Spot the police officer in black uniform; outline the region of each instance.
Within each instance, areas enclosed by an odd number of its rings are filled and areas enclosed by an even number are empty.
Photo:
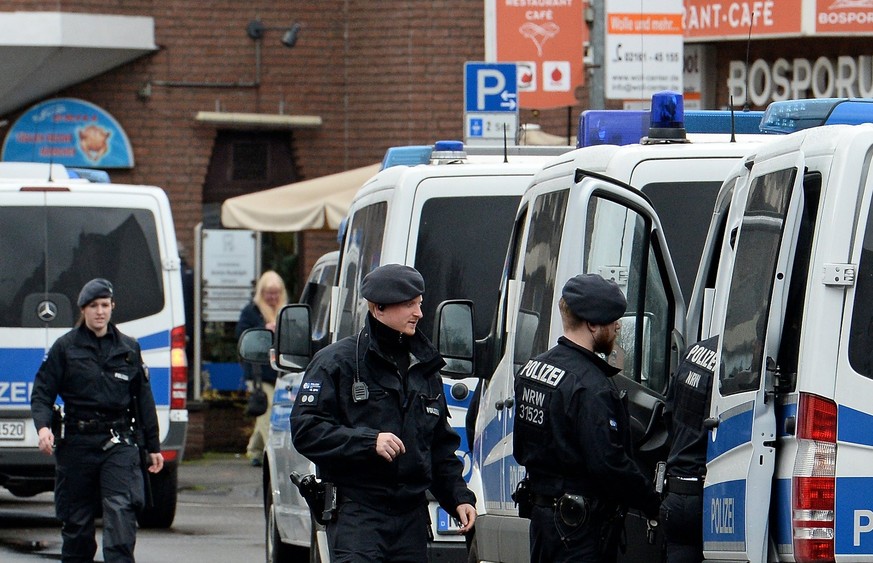
[[[148,453],[149,472],[158,473],[163,467],[155,404],[137,340],[121,333],[110,320],[114,304],[112,283],[97,277],[84,285],[76,301],[82,313],[78,325],[53,344],[35,377],[31,400],[32,415],[38,433],[40,450],[56,457],[55,503],[57,516],[62,522],[62,562],[93,562],[96,551],[95,518],[103,511],[103,556],[106,563],[133,562],[136,537],[136,511],[144,507],[145,497],[140,452],[136,442],[138,436]],[[59,396],[63,399],[65,411],[63,421],[55,414],[55,400]]]
[[[705,471],[708,431],[703,425],[704,419],[709,416],[710,396],[717,359],[718,336],[700,342],[691,347],[680,364],[669,386],[665,409],[665,418],[670,436],[670,451],[667,459],[665,497],[661,506],[661,520],[667,544],[667,559],[669,563],[698,563],[703,560],[702,531],[703,520],[702,509],[702,496]]]
[[[514,456],[526,469],[530,519],[531,562],[537,563],[613,561],[617,555],[618,543],[626,507],[641,508],[651,519],[658,516],[659,495],[632,458],[632,445],[626,400],[611,378],[621,370],[611,367],[599,354],[609,355],[613,348],[620,319],[626,308],[626,300],[618,286],[596,274],[584,274],[573,277],[565,284],[559,304],[564,334],[553,348],[528,362],[517,374],[515,388]],[[520,501],[519,511],[525,510]]]
[[[319,350],[308,367],[291,414],[292,439],[297,450],[318,465],[321,479],[337,486],[338,506],[336,519],[326,525],[332,562],[426,562],[429,519],[426,491],[430,490],[443,508],[460,521],[462,533],[470,530],[475,519],[475,498],[462,477],[462,463],[455,454],[461,440],[447,421],[448,411],[439,370],[446,364],[429,340],[416,328],[420,318],[424,281],[419,272],[409,266],[390,264],[375,269],[362,280],[361,294],[368,302],[369,313],[362,331]]]

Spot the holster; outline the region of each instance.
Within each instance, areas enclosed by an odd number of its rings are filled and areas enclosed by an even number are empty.
[[[292,472],[290,477],[309,507],[313,517],[318,523],[323,525],[336,520],[337,498],[337,493],[335,485],[318,479],[312,473],[302,476],[296,472]]]
[[[52,411],[51,424],[50,429],[55,438],[57,443],[65,438],[65,431],[64,410],[62,406],[54,403]]]
[[[514,501],[518,508],[519,517],[524,518],[530,518],[532,513],[533,503],[533,496],[530,487],[529,479],[525,476],[517,485],[515,490],[511,495],[512,500]]]

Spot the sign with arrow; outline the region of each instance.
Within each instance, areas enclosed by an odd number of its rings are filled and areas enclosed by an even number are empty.
[[[508,144],[514,145],[518,128],[518,92],[517,71],[515,63],[501,63],[467,62],[465,66],[465,144],[502,144],[505,137]]]

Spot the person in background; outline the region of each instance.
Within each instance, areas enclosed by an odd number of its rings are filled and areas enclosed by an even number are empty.
[[[704,426],[704,420],[709,416],[711,391],[718,358],[717,354],[718,336],[713,336],[692,346],[679,366],[669,386],[665,404],[665,418],[670,438],[670,447],[666,467],[665,497],[661,506],[661,521],[666,539],[668,563],[698,563],[703,560],[703,537],[701,524],[703,520],[703,486],[706,470],[706,455],[709,432]]]
[[[31,400],[31,410],[38,434],[40,451],[56,457],[55,505],[57,516],[62,522],[62,562],[92,562],[97,549],[95,519],[103,514],[103,560],[108,563],[133,562],[137,527],[136,512],[145,506],[145,487],[140,446],[147,451],[148,473],[159,473],[163,467],[155,403],[138,341],[120,332],[110,320],[115,305],[112,283],[99,277],[83,285],[77,300],[81,315],[76,327],[54,342],[35,377]],[[63,398],[65,413],[63,420],[53,414],[57,396]]]
[[[516,411],[513,438],[514,458],[525,467],[529,494],[531,562],[536,563],[581,562],[608,562],[616,560],[625,513],[628,507],[641,508],[650,519],[657,519],[660,499],[652,483],[642,472],[633,458],[633,447],[626,396],[612,379],[621,369],[610,365],[603,357],[611,354],[627,303],[620,287],[596,274],[580,274],[565,283],[559,303],[563,332],[556,345],[528,362],[517,374],[515,386]]]
[[[475,496],[463,480],[463,465],[456,453],[461,439],[447,421],[448,412],[440,371],[446,362],[417,326],[422,317],[423,276],[411,266],[389,264],[377,268],[365,276],[360,287],[369,312],[361,331],[319,350],[308,367],[291,413],[292,441],[298,451],[316,464],[323,480],[337,486],[336,520],[327,523],[327,538],[333,563],[427,562],[427,544],[430,525],[426,492],[430,491],[445,510],[459,521],[461,534],[470,531],[476,518]]]
[[[277,318],[280,310],[289,302],[285,284],[279,274],[272,270],[267,270],[258,279],[253,300],[242,309],[236,328],[237,340],[245,330],[252,328],[266,328],[275,332]],[[254,379],[259,378],[268,399],[267,411],[256,418],[255,425],[247,446],[246,454],[254,467],[262,466],[263,453],[268,435],[272,402],[277,373],[268,366],[253,366],[247,362],[242,364],[245,381],[255,384]]]

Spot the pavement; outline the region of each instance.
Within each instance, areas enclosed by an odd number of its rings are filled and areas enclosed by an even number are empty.
[[[263,500],[260,495],[262,488],[262,467],[252,467],[251,461],[241,454],[206,452],[201,459],[185,459],[179,468],[178,485],[180,493],[193,494],[230,496],[251,499],[259,503]],[[253,498],[253,494],[258,494],[257,498]]]

